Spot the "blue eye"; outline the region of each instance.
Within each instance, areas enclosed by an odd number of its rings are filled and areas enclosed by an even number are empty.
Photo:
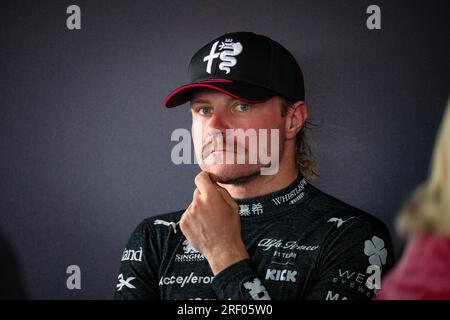
[[[198,113],[201,115],[209,115],[213,113],[213,108],[211,107],[202,107],[198,109]]]
[[[241,112],[247,111],[251,109],[251,105],[250,104],[246,104],[241,103],[237,104],[234,108],[234,110]]]

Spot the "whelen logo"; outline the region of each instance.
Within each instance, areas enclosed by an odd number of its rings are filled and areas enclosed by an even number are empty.
[[[265,280],[281,281],[292,282],[296,282],[296,279],[297,271],[288,270],[284,269],[285,270],[271,269],[267,269]]]
[[[125,249],[123,253],[123,255],[121,261],[142,261],[142,256],[143,250],[142,252],[142,247],[140,247],[139,250]]]
[[[189,276],[177,276],[161,277],[159,284],[159,286],[168,285],[174,285],[176,284],[180,286],[180,287],[184,287],[185,285],[190,283],[195,284],[210,284],[212,281],[214,277],[212,276],[195,276],[193,272],[191,272]]]

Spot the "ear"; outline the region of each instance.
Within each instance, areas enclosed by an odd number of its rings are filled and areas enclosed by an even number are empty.
[[[302,129],[305,124],[308,117],[307,104],[303,101],[297,101],[289,108],[286,117],[286,139],[294,139],[298,132]]]

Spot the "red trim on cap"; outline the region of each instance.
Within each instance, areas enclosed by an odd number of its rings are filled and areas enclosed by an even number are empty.
[[[164,103],[165,107],[171,108],[167,106],[167,104],[172,97],[178,93],[185,90],[193,88],[197,88],[201,87],[204,88],[208,88],[219,91],[236,99],[247,103],[252,103],[252,104],[265,102],[266,101],[272,97],[260,100],[250,100],[239,97],[223,89],[209,84],[195,83],[193,84],[189,84],[179,88],[172,92],[166,99]]]

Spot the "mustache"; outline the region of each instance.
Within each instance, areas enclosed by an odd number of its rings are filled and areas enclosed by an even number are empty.
[[[202,149],[201,153],[202,155],[202,159],[206,159],[209,155],[215,151],[227,150],[231,151],[231,150],[236,154],[237,152],[242,150],[245,151],[247,150],[245,146],[241,144],[236,141],[233,141],[231,146],[231,142],[217,142],[217,139],[209,139],[202,145]],[[230,148],[232,147],[233,149]]]

